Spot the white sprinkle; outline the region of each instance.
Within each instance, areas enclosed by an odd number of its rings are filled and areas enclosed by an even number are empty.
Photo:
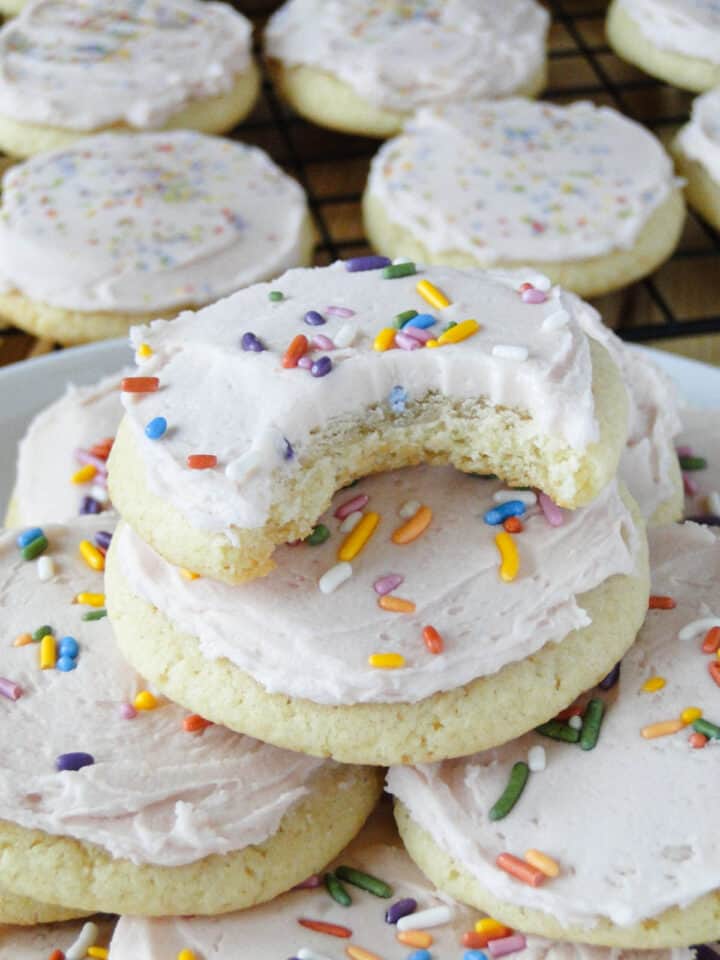
[[[431,928],[449,923],[453,916],[453,909],[446,904],[410,914],[399,919],[396,925],[396,929],[400,931]]]
[[[699,634],[717,626],[720,627],[720,618],[716,617],[707,617],[693,621],[680,630],[677,637],[681,641],[691,640]]]
[[[65,952],[66,960],[84,960],[87,955],[88,948],[94,945],[98,937],[99,931],[97,925],[92,922],[86,922],[76,940]]]
[[[89,489],[88,494],[99,503],[105,507],[109,502],[109,497],[107,489],[101,486],[96,484]]]
[[[413,262],[410,258],[404,257],[397,257],[392,261],[393,265],[398,265]]]
[[[528,355],[528,350],[525,346],[504,345],[500,344],[493,347],[492,352],[493,356],[500,358],[518,361],[523,361],[527,359]]]
[[[353,571],[352,566],[349,562],[339,562],[324,573],[318,581],[318,587],[323,594],[330,594],[352,576]]]
[[[568,720],[568,725],[573,729],[577,730],[581,730],[583,725],[582,717],[576,715],[572,715]]]
[[[720,493],[713,491],[707,495],[707,507],[710,513],[717,516],[720,515]]]
[[[538,273],[537,274],[533,274],[525,278],[525,282],[530,283],[535,288],[543,292],[548,292],[552,286],[552,280],[544,274]]]
[[[414,516],[421,507],[421,503],[416,500],[412,500],[406,502],[401,505],[398,511],[399,516],[404,519],[408,519]]]
[[[537,495],[531,491],[507,489],[500,490],[493,494],[493,502],[500,504],[516,500],[518,500],[529,507],[537,503]]]
[[[298,950],[297,953],[298,960],[333,960],[326,955],[318,953],[312,949],[303,947]]]
[[[39,580],[42,582],[48,582],[55,574],[55,566],[53,558],[49,556],[42,556],[37,559],[36,566]]]
[[[347,516],[340,525],[339,530],[342,533],[348,533],[352,531],[363,516],[362,511],[354,511]]]
[[[546,770],[546,752],[544,746],[536,745],[530,748],[528,752],[528,765],[531,772],[540,772]]]
[[[344,324],[332,338],[336,348],[341,349],[351,345],[355,337],[357,329],[356,327],[349,324]]]
[[[563,307],[546,316],[542,325],[542,330],[547,331],[553,331],[564,327],[570,321],[570,315]]]

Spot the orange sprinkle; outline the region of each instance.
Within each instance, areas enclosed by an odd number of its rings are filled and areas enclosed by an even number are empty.
[[[378,955],[364,949],[355,945],[349,945],[346,949],[346,953],[350,960],[382,960]]]
[[[534,867],[535,867],[548,877],[553,878],[558,876],[560,872],[560,866],[553,858],[539,850],[533,849],[528,849],[525,854],[525,860]]]
[[[566,721],[574,716],[583,716],[583,708],[577,705],[573,705],[561,711],[557,714],[555,719],[562,721]]]
[[[191,714],[183,719],[183,729],[187,732],[199,732],[214,724],[197,714]]]
[[[444,646],[444,642],[442,636],[433,626],[429,625],[423,628],[422,634],[426,647],[431,654],[439,654],[443,652]]]
[[[720,647],[720,627],[716,626],[708,630],[704,638],[702,645],[702,652],[709,654],[716,653]]]
[[[215,467],[217,464],[217,456],[210,454],[195,454],[187,456],[187,466],[192,469],[209,469]]]
[[[501,853],[496,859],[496,865],[519,881],[523,882],[532,887],[537,887],[543,884],[546,878],[545,874],[540,870],[528,863],[509,853]]]
[[[302,926],[313,931],[340,938],[348,938],[352,935],[352,931],[347,927],[318,920],[303,918],[299,918],[298,923]]]
[[[415,611],[416,605],[411,601],[387,594],[378,598],[378,605],[383,609],[390,612],[405,613],[411,613]]]
[[[89,452],[94,456],[103,460],[107,460],[108,458],[114,442],[114,438],[108,437],[98,442],[91,447]]]
[[[663,736],[673,734],[684,728],[685,725],[681,719],[658,722],[641,728],[641,735],[646,739],[652,739]]]
[[[282,359],[282,364],[283,368],[289,369],[297,367],[299,359],[307,353],[308,347],[308,341],[306,336],[302,334],[297,334],[290,343],[285,352]]]
[[[711,677],[716,685],[720,687],[720,661],[711,661],[708,665],[708,669]]]
[[[158,391],[159,386],[159,379],[156,377],[127,377],[122,379],[121,384],[121,389],[124,392],[137,393],[146,393]]]
[[[489,942],[487,934],[474,931],[467,931],[462,938],[462,946],[471,949],[481,949],[487,946]]]
[[[513,516],[506,518],[503,522],[503,527],[506,532],[511,533],[521,533],[525,529],[519,517]]]
[[[419,507],[415,514],[403,524],[394,531],[391,537],[393,543],[400,545],[404,545],[414,541],[426,530],[430,523],[432,518],[432,510],[428,507],[423,505]]]
[[[407,931],[401,931],[396,934],[397,941],[405,945],[414,947],[425,948],[431,946],[433,942],[433,938],[431,934],[425,931],[419,930],[409,930]]]
[[[705,735],[695,732],[689,736],[688,742],[693,749],[699,749],[705,747],[708,739]]]
[[[665,610],[674,609],[676,606],[676,602],[672,597],[657,595],[650,595],[648,609],[661,609]]]
[[[13,647],[21,647],[29,644],[33,642],[32,635],[28,633],[24,633],[17,636],[13,642]]]
[[[49,960],[65,960],[65,955],[60,949],[56,949],[52,951],[49,957]]]

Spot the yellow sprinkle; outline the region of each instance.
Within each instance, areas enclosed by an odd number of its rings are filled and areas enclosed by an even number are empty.
[[[643,692],[656,692],[662,689],[666,684],[665,678],[661,676],[654,676],[646,680],[642,687]]]
[[[685,725],[681,719],[658,722],[641,728],[641,735],[646,739],[652,739],[663,736],[673,734],[683,729]]]
[[[33,642],[31,634],[27,633],[24,633],[17,636],[13,642],[13,647],[21,647],[29,644]]]
[[[98,960],[105,960],[109,957],[109,953],[108,949],[103,947],[97,946],[92,946],[87,949],[87,953],[88,957],[94,958],[98,958]]]
[[[93,607],[105,607],[105,596],[103,593],[81,592],[75,596],[74,603],[76,603]]]
[[[459,323],[442,333],[438,339],[438,344],[443,345],[451,343],[458,343],[472,336],[480,330],[480,325],[475,319],[467,319]]]
[[[423,279],[417,283],[416,290],[424,300],[437,309],[444,309],[450,305],[450,300],[446,297],[444,293],[427,280]]]
[[[338,560],[348,562],[353,560],[362,550],[376,529],[381,516],[375,512],[367,512],[347,536],[341,545],[337,554]]]
[[[694,707],[687,707],[681,712],[680,719],[684,725],[688,726],[703,716],[703,712],[700,708]]]
[[[433,938],[431,934],[425,931],[419,930],[400,931],[396,935],[397,941],[405,945],[415,947],[426,948],[431,946],[433,942]]]
[[[89,482],[97,475],[97,469],[95,465],[91,464],[86,464],[73,473],[72,478],[72,482],[76,484],[84,484]]]
[[[519,569],[519,554],[514,540],[510,533],[503,531],[495,535],[496,545],[501,557],[500,574],[501,578],[507,582],[513,581],[517,576]]]
[[[137,352],[138,356],[142,358],[149,358],[153,353],[152,349],[147,343],[143,343],[138,346]]]
[[[394,341],[397,330],[393,328],[384,328],[376,335],[374,342],[374,350],[380,352],[384,352],[390,349],[394,345]]]
[[[194,952],[187,948],[180,951],[177,956],[177,960],[196,960],[196,956]]]
[[[510,929],[498,921],[490,917],[486,917],[475,922],[475,930],[477,933],[484,934],[490,939],[499,939],[509,935]]]
[[[401,654],[389,653],[374,653],[367,659],[370,666],[381,669],[395,669],[402,668],[405,664],[405,659]]]
[[[185,568],[180,568],[181,575],[187,580],[190,581],[200,578],[200,574],[196,573]]]
[[[352,945],[346,946],[346,956],[352,960],[382,960],[378,955],[358,946]]]
[[[426,348],[436,348],[440,346],[438,340],[433,339],[428,341],[427,341],[425,345]]]
[[[79,552],[89,567],[97,571],[103,571],[105,567],[105,559],[102,553],[88,540],[82,540],[79,545]]]
[[[553,878],[558,876],[560,872],[560,866],[554,859],[541,851],[534,849],[528,849],[525,854],[525,860],[531,865],[538,869],[547,876]]]
[[[54,669],[56,665],[56,642],[55,637],[51,634],[47,634],[40,640],[40,649],[39,660],[41,669]]]
[[[137,694],[133,702],[133,704],[136,710],[145,711],[153,710],[158,707],[158,702],[155,696],[150,691],[144,690]]]

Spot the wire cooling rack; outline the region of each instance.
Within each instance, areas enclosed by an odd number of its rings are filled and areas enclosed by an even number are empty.
[[[305,187],[317,232],[316,262],[322,264],[369,250],[363,231],[360,202],[371,159],[379,141],[324,130],[295,115],[279,98],[265,74],[260,101],[252,115],[228,136],[262,147]],[[617,58],[605,41],[604,26],[607,5],[597,0],[545,0],[553,19],[549,40],[550,80],[544,98],[563,103],[583,98],[614,107],[648,127],[666,143],[688,116],[693,96],[655,80]],[[682,350],[694,341],[709,345],[699,355],[712,356],[713,350],[705,335],[720,332],[720,235],[701,219],[689,211],[681,242],[673,257],[652,276],[595,302],[607,322],[625,339],[683,344]],[[15,330],[0,331],[0,365],[53,347]],[[267,18],[279,4],[278,0],[237,0],[233,5],[254,20],[258,41]]]

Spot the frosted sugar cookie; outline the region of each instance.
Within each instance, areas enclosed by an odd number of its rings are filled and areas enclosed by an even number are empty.
[[[674,142],[673,151],[678,169],[686,181],[685,190],[689,204],[717,229],[720,229],[720,87],[694,100],[691,119],[679,132]]]
[[[102,956],[98,953],[88,955],[87,948],[107,949],[114,924],[109,920],[102,918],[96,918],[90,921],[52,924],[30,928],[6,927],[0,926],[0,960],[46,960],[51,957],[57,960],[83,960],[90,956]]]
[[[186,131],[136,135],[104,134],[13,167],[4,177],[0,229],[0,316],[31,332],[66,344],[123,335],[131,324],[161,315],[172,316],[185,306],[208,303],[240,288],[311,260],[313,237],[303,190],[258,148]]]
[[[5,926],[15,928],[60,922],[86,915],[83,911],[49,904],[41,903],[30,898],[9,893],[0,887],[0,960],[11,960],[11,953],[3,954]],[[7,930],[7,946],[11,943],[17,947],[17,941],[12,930]],[[33,942],[32,937],[19,937],[22,943]]]
[[[0,149],[18,157],[66,146],[85,135],[103,130],[197,129],[207,133],[221,133],[234,127],[252,108],[259,90],[258,72],[251,55],[251,22],[226,3],[202,3],[197,0],[35,0],[25,5],[17,18],[5,24],[0,32]]]
[[[608,13],[606,29],[608,41],[618,55],[648,73],[676,86],[693,91],[702,92],[720,84],[720,11],[714,0],[613,0]]]
[[[565,718],[495,750],[440,765],[391,769],[387,783],[399,802],[397,813],[401,834],[412,856],[434,883],[456,898],[490,911],[501,922],[547,936],[613,946],[647,948],[681,946],[716,938],[720,927],[720,839],[712,827],[714,812],[708,804],[708,789],[720,775],[720,674],[714,650],[717,645],[717,585],[720,574],[720,540],[706,528],[686,523],[650,530],[652,596],[647,621],[617,672],[583,698],[579,721]]]
[[[716,411],[684,409],[682,413],[682,430],[677,440],[677,454],[682,473],[685,495],[685,518],[713,526],[720,525],[720,425]]]
[[[77,909],[146,914],[220,913],[269,899],[325,865],[357,832],[376,801],[381,788],[376,772],[290,754],[203,722],[151,692],[118,653],[103,605],[101,518],[85,518],[67,527],[44,527],[45,550],[37,532],[23,532],[19,547],[14,532],[0,536],[0,621],[6,642],[0,647],[0,706],[5,747],[0,765],[0,857],[4,890]],[[38,552],[53,563],[53,578],[41,582],[32,557]]]
[[[300,113],[319,124],[346,132],[382,137],[394,135],[414,111],[422,106],[451,102],[457,99],[482,99],[539,93],[546,84],[546,38],[550,17],[535,0],[505,0],[501,15],[492,0],[393,0],[379,5],[368,0],[289,0],[270,19],[265,32],[265,50],[278,87],[290,104]]]
[[[468,472],[496,473],[513,485],[536,485],[565,507],[588,503],[613,477],[626,435],[625,396],[619,375],[604,349],[582,332],[577,303],[558,290],[543,292],[518,275],[430,268],[417,272],[413,264],[391,265],[385,257],[362,257],[319,269],[290,271],[271,285],[257,285],[200,312],[132,330],[134,348],[150,353],[123,393],[126,412],[110,461],[110,491],[114,505],[137,532],[171,562],[224,581],[239,582],[268,572],[276,544],[307,536],[337,489],[366,474],[422,462],[449,462]],[[145,427],[161,418],[168,430],[160,439],[147,439]]]
[[[535,267],[560,284],[586,297],[617,289],[651,272],[670,255],[678,240],[684,218],[683,194],[675,184],[671,160],[653,135],[613,109],[580,102],[568,106],[514,99],[497,103],[459,102],[419,112],[399,135],[382,146],[373,160],[363,202],[366,232],[375,249],[390,256],[408,256],[422,262],[467,267]]]

